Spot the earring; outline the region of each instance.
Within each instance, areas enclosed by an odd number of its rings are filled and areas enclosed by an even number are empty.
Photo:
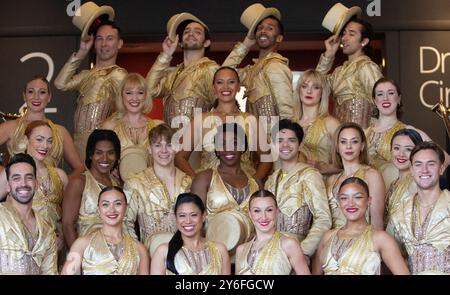
[[[362,46],[365,46],[365,43],[361,43]]]

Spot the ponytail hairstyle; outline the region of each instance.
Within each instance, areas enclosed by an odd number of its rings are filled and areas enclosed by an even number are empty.
[[[183,242],[181,233],[178,229],[169,242],[168,247],[168,251],[166,259],[166,268],[176,275],[180,274],[176,269],[174,260],[177,253],[181,248],[183,246]],[[192,203],[196,205],[200,210],[203,215],[206,209],[204,204],[200,197],[195,194],[191,193],[183,193],[178,196],[174,208],[175,216],[179,207],[179,206],[185,203]]]

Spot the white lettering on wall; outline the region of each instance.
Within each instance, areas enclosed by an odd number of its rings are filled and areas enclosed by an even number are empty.
[[[369,4],[368,5],[366,11],[368,16],[372,17],[375,16],[381,16],[381,0],[374,0]]]
[[[450,52],[444,53],[440,53],[436,48],[429,46],[420,46],[420,74],[429,74],[434,73],[440,69],[442,74],[445,74],[445,68],[446,58],[450,56]],[[425,52],[428,51],[429,53],[427,56],[427,63],[425,61]],[[431,57],[431,61],[429,64],[430,59]]]

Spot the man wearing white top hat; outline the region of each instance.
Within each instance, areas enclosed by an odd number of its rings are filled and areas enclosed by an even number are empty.
[[[72,54],[55,79],[55,87],[63,91],[74,90],[80,91],[74,120],[74,142],[80,156],[84,161],[87,139],[92,131],[109,116],[111,115],[115,107],[115,100],[120,99],[119,86],[126,75],[126,70],[116,65],[116,61],[119,49],[124,45],[120,35],[120,30],[113,21],[115,14],[113,8],[109,6],[98,6],[92,2],[87,2],[81,6],[73,18],[73,24],[82,31],[80,46],[78,51]],[[95,49],[96,57],[95,66],[89,70],[84,70],[76,74],[77,69],[89,53],[93,45]]]
[[[342,122],[354,122],[359,124],[365,130],[369,125],[373,107],[372,96],[372,88],[376,81],[383,76],[378,65],[375,64],[366,54],[369,50],[369,44],[373,36],[373,30],[371,24],[359,18],[362,12],[360,8],[356,6],[348,8],[338,2],[328,11],[321,25],[333,33],[333,35],[325,41],[326,51],[322,54],[316,69],[324,74],[328,73],[333,64],[335,55],[340,45],[348,59],[344,64],[336,68],[331,74],[327,75],[336,103],[335,116]]]
[[[248,28],[248,32],[243,42],[237,43],[232,51],[222,65],[237,67],[245,57],[253,45],[256,44],[259,50],[259,58],[254,60],[254,64],[239,70],[242,85],[246,87],[247,107],[246,111],[258,116],[268,116],[267,122],[270,123],[270,116],[278,116],[289,119],[296,120],[299,107],[299,103],[295,101],[293,94],[292,75],[288,65],[288,59],[276,52],[283,39],[284,30],[281,20],[281,14],[279,10],[271,7],[267,8],[259,3],[255,3],[247,8],[241,15],[241,23]]]
[[[194,108],[200,108],[202,112],[209,111],[212,106],[214,95],[212,84],[214,74],[218,66],[216,62],[211,60],[205,56],[205,52],[209,47],[211,43],[208,26],[195,16],[187,12],[183,12],[172,16],[167,23],[167,31],[168,35],[162,43],[163,51],[159,55],[149,71],[147,75],[147,82],[151,97],[164,97],[164,121],[173,127],[176,128],[183,127],[176,123],[172,126],[172,120],[178,116],[187,116],[188,120],[194,116]],[[172,57],[177,48],[178,43],[183,50],[183,62],[174,68],[169,68]]]

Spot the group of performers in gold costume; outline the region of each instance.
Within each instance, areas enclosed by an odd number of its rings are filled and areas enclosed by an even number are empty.
[[[123,45],[120,30],[114,22],[114,9],[88,2],[80,7],[82,13],[93,15],[83,23],[73,22],[83,31],[79,49],[62,68],[54,82],[57,89],[78,91],[73,138],[65,128],[46,118],[44,111],[52,96],[50,84],[44,77],[34,77],[26,83],[22,94],[28,109],[22,117],[0,124],[0,144],[6,144],[10,155],[9,162],[0,171],[0,274],[143,274],[261,275],[356,274],[450,274],[450,193],[440,188],[439,179],[450,162],[450,157],[422,131],[401,121],[401,91],[396,82],[382,76],[381,70],[366,54],[373,36],[372,25],[360,18],[361,9],[336,3],[325,16],[323,26],[334,34],[325,41],[325,50],[315,68],[304,71],[294,90],[288,59],[276,52],[285,35],[280,10],[257,3],[250,6],[242,13],[241,22],[249,30],[244,40],[236,45],[221,66],[204,56],[211,44],[209,27],[194,15],[184,12],[172,16],[167,23],[167,34],[160,53],[145,78],[116,65],[117,54]],[[164,121],[149,118],[146,114],[152,109],[152,97],[163,97]],[[95,67],[77,73],[78,68],[92,48],[96,53]],[[253,46],[258,48],[259,57],[243,69],[238,67]],[[329,73],[339,46],[348,60]],[[169,66],[177,47],[182,49],[184,61],[175,67]],[[235,98],[242,85],[246,88],[245,112]],[[60,167],[63,157],[72,170],[68,176]],[[335,97],[334,115],[330,113],[329,96]]]

